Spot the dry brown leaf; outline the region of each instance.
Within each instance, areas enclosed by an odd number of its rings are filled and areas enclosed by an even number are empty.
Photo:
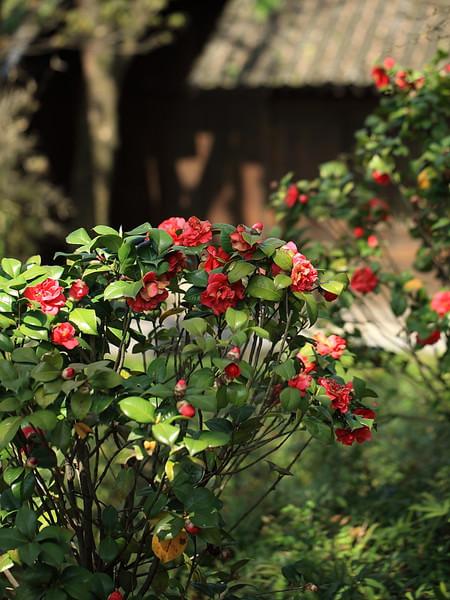
[[[188,539],[186,532],[183,529],[177,536],[172,539],[168,539],[160,540],[156,534],[152,537],[152,549],[155,555],[160,559],[162,563],[166,563],[175,559],[182,555],[187,545]]]
[[[89,426],[82,422],[77,422],[74,424],[74,428],[76,433],[81,439],[85,439],[89,433],[92,433],[92,429]]]

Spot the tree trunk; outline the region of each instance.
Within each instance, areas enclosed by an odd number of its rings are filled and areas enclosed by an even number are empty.
[[[85,106],[88,161],[90,165],[90,174],[86,173],[91,188],[89,196],[93,205],[90,210],[90,220],[98,224],[108,224],[110,212],[111,185],[114,165],[115,153],[118,142],[118,113],[119,79],[115,63],[115,55],[102,39],[94,38],[86,43],[81,50],[81,63],[85,86]]]

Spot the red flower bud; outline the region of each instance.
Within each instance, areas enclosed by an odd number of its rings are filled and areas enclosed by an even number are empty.
[[[108,596],[107,600],[123,600],[123,595],[118,591],[114,591]]]
[[[62,378],[66,380],[70,380],[74,378],[76,373],[74,368],[70,367],[68,367],[64,369],[61,374]]]
[[[190,521],[186,521],[185,526],[185,528],[186,532],[193,536],[198,535],[198,534],[201,530],[201,528],[196,526]]]
[[[251,228],[255,231],[260,234],[263,231],[264,227],[263,223],[259,222],[258,222],[254,224],[253,224]]]
[[[298,199],[301,204],[305,205],[307,204],[309,200],[309,196],[305,194],[301,194]]]
[[[33,469],[37,467],[38,463],[38,459],[35,457],[29,457],[26,462],[26,467],[29,468]]]
[[[241,372],[239,365],[235,364],[236,363],[232,363],[228,365],[227,365],[224,370],[226,375],[229,379],[234,379],[240,376]]]
[[[378,170],[374,170],[372,173],[372,178],[378,185],[385,186],[389,185],[391,181],[390,175],[388,173],[382,172]]]
[[[353,229],[353,233],[354,237],[358,239],[364,236],[364,231],[363,227],[358,226]]]
[[[240,357],[241,351],[240,353],[240,348],[236,346],[234,346],[228,351],[226,357],[231,360],[238,360]]]
[[[331,302],[337,299],[338,297],[338,295],[331,292],[325,290],[321,290],[321,293],[324,298],[327,302]]]
[[[196,415],[196,410],[194,406],[189,403],[185,402],[181,402],[177,406],[179,414],[188,418],[192,418]]]
[[[182,399],[184,396],[187,388],[187,384],[185,379],[181,379],[179,380],[178,380],[174,388],[174,394],[176,399]]]

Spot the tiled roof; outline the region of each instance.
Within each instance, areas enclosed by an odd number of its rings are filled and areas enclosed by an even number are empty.
[[[194,66],[189,79],[191,85],[202,89],[248,87],[292,87],[333,85],[338,86],[366,86],[370,84],[370,70],[375,62],[388,55],[392,56],[405,67],[419,68],[433,56],[438,46],[448,50],[450,35],[450,0],[279,0],[279,7],[264,20],[256,9],[256,0],[229,0],[209,40]]]

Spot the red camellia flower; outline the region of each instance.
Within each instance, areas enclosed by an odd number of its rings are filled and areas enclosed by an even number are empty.
[[[256,223],[251,226],[251,229],[255,231],[256,233],[261,234],[264,228],[264,227],[263,223],[259,222]]]
[[[431,333],[431,334],[424,338],[421,338],[418,333],[417,335],[416,342],[418,346],[432,345],[439,341],[441,334],[440,330],[436,330]]]
[[[63,289],[56,280],[49,278],[39,284],[26,288],[24,292],[24,297],[31,301],[38,302],[43,313],[52,315],[56,315],[64,305],[65,307],[66,299],[63,293]]]
[[[383,64],[386,70],[387,69],[391,69],[395,66],[396,62],[394,58],[389,56],[384,59]]]
[[[441,317],[445,315],[450,312],[450,290],[442,291],[435,293],[433,297],[430,305],[433,310]]]
[[[89,293],[89,287],[83,280],[79,279],[72,283],[71,287],[69,291],[69,295],[72,299],[77,300],[81,299]]]
[[[372,410],[367,408],[361,407],[360,407],[353,410],[353,414],[361,416],[364,418],[374,420],[376,416],[375,412]]]
[[[294,388],[299,389],[301,396],[306,396],[306,391],[310,385],[312,381],[312,376],[305,371],[303,371],[288,381],[288,386]]]
[[[224,250],[220,247],[216,247],[211,245],[205,248],[200,265],[206,272],[210,272],[210,271],[220,267],[226,262],[230,259],[230,255]]]
[[[309,260],[301,253],[296,253],[293,257],[293,265],[291,273],[291,277],[292,281],[291,288],[292,291],[303,292],[312,290],[318,279],[318,273]]]
[[[183,231],[179,239],[179,244],[184,246],[193,247],[209,242],[212,238],[212,225],[208,220],[202,221],[199,218],[195,217],[190,217],[183,227]]]
[[[215,315],[219,315],[225,313],[227,308],[236,306],[237,302],[244,298],[244,288],[241,282],[230,284],[226,275],[221,273],[209,274],[207,287],[202,293],[200,298],[202,304],[212,309]]]
[[[224,371],[228,379],[234,379],[240,376],[241,372],[240,366],[234,363],[231,363],[225,367]]]
[[[338,442],[342,443],[343,445],[352,446],[355,441],[355,437],[352,431],[345,429],[341,428],[337,428],[335,431],[336,438]]]
[[[167,278],[171,279],[174,277],[186,267],[187,263],[186,256],[180,251],[175,251],[165,256],[165,260],[169,263],[169,268],[165,275]]]
[[[156,309],[168,296],[166,288],[169,282],[165,279],[158,280],[157,276],[155,272],[148,272],[143,278],[143,287],[137,295],[135,299],[127,298],[127,303],[134,312],[142,312]]]
[[[358,239],[363,237],[365,232],[363,227],[358,226],[353,229],[353,233],[354,237]]]
[[[231,245],[233,249],[239,252],[247,252],[253,249],[254,246],[249,243],[244,239],[242,234],[246,233],[246,229],[244,225],[238,225],[235,231],[230,235],[230,239]]]
[[[369,235],[367,239],[367,243],[370,248],[375,248],[380,244],[376,235],[372,234],[373,235]]]
[[[374,290],[379,283],[379,279],[370,267],[361,267],[356,269],[351,279],[350,286],[353,290],[362,294],[366,294]]]
[[[182,232],[186,223],[185,219],[181,217],[172,217],[163,221],[157,228],[165,231],[173,238],[174,244],[179,245]]]
[[[76,331],[72,324],[68,322],[58,324],[56,327],[54,327],[51,333],[51,341],[55,344],[61,345],[70,350],[78,346],[80,341],[74,338]]]
[[[322,333],[320,332],[314,335],[314,339],[316,340],[316,350],[319,355],[324,356],[330,355],[333,359],[339,359],[345,351],[346,347],[346,340],[339,336],[334,334],[327,337]]]
[[[30,425],[26,425],[21,428],[22,433],[26,439],[27,440],[33,441],[35,439],[43,438],[44,434],[43,430]]]
[[[325,388],[326,393],[331,400],[332,407],[342,413],[348,412],[350,401],[351,403],[351,396],[353,389],[353,384],[350,382],[346,384],[339,384],[336,380],[323,377],[320,377],[318,381],[321,386]]]
[[[379,89],[384,89],[389,85],[390,81],[389,77],[386,71],[383,67],[379,66],[375,66],[372,70],[371,74],[376,87]]]
[[[411,86],[409,82],[408,81],[408,74],[405,70],[401,70],[396,73],[395,78],[395,82],[396,86],[400,89],[409,89]]]
[[[364,426],[353,431],[354,437],[355,437],[355,441],[360,444],[371,440],[372,435],[371,431],[369,427]]]
[[[291,184],[288,188],[284,201],[286,205],[288,208],[292,208],[295,204],[297,201],[298,196],[299,192],[297,187],[295,184]]]
[[[377,170],[372,171],[372,178],[374,182],[381,186],[386,186],[390,184],[391,180],[390,176],[388,173]]]

